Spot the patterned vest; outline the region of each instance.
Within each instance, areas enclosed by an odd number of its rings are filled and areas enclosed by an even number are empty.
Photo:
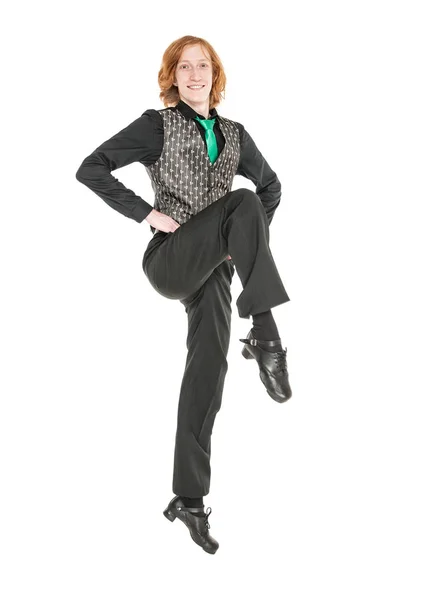
[[[238,127],[235,122],[218,115],[220,128],[225,139],[225,145],[215,162],[211,164],[206,145],[194,120],[185,118],[179,110],[167,108],[158,111],[162,114],[164,131],[164,142],[162,154],[154,164],[146,167],[155,194],[154,209],[171,217],[180,224],[186,223],[191,217],[230,191],[240,158],[240,139]],[[150,225],[152,233],[159,231]]]

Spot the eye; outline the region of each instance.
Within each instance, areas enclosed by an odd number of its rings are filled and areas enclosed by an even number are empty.
[[[183,64],[178,68],[183,69],[184,67],[188,67],[188,65],[187,64]],[[208,63],[202,63],[201,66],[203,66],[208,67]]]

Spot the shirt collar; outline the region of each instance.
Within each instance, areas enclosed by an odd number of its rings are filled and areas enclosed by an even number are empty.
[[[187,118],[195,119],[197,116],[201,119],[205,119],[204,115],[198,113],[190,106],[182,100],[180,99],[176,106],[177,109]],[[210,119],[214,118],[219,116],[217,112],[216,108],[213,108],[209,111],[210,115]]]

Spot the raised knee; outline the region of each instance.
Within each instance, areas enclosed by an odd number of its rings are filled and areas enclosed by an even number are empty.
[[[250,189],[246,188],[240,188],[237,190],[238,196],[239,204],[245,207],[248,207],[249,211],[253,207],[258,207],[262,206],[261,201],[259,197],[255,192]]]
[[[237,191],[244,197],[252,199],[259,199],[256,193],[250,189],[248,188],[239,188]]]

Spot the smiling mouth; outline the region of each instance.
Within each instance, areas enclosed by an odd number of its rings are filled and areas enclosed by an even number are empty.
[[[202,89],[205,85],[203,85],[199,87],[195,87],[187,86],[189,89],[198,90]]]

